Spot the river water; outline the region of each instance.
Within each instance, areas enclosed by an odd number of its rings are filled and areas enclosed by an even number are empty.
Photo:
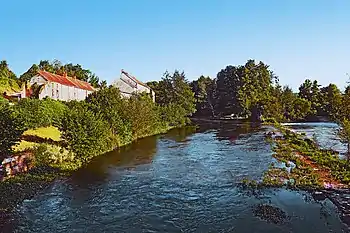
[[[314,200],[310,194],[282,189],[267,189],[255,192],[243,189],[239,184],[243,178],[260,179],[263,173],[273,161],[270,145],[264,141],[264,133],[269,127],[254,127],[250,125],[219,124],[203,126],[199,129],[187,128],[173,130],[166,134],[143,139],[121,150],[112,152],[99,157],[85,168],[80,170],[71,177],[65,180],[58,181],[31,200],[27,200],[17,208],[13,222],[3,230],[17,232],[151,232],[248,232],[264,232],[268,233],[281,232],[319,233],[326,232],[346,232],[336,207],[327,199],[320,201]],[[282,209],[288,216],[285,222],[278,224],[270,223],[253,215],[253,207],[258,204],[268,204]],[[316,128],[321,126],[310,126]]]

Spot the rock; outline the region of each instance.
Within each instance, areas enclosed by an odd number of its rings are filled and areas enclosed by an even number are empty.
[[[259,204],[255,206],[253,210],[254,215],[265,221],[270,222],[276,224],[283,224],[288,218],[287,214],[282,210],[280,208],[269,205],[263,204]]]

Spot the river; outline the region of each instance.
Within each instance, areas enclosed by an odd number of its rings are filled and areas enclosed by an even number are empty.
[[[264,141],[264,133],[269,127],[253,127],[248,124],[217,124],[203,126],[199,129],[187,128],[173,130],[166,134],[142,139],[122,149],[97,158],[85,168],[78,171],[71,177],[54,183],[31,200],[26,200],[17,208],[14,219],[4,230],[16,232],[127,232],[237,232],[264,232],[268,233],[281,232],[319,233],[326,232],[346,232],[335,205],[328,199],[317,201],[310,194],[282,189],[266,189],[256,192],[243,189],[239,184],[243,178],[260,179],[273,160],[270,145]],[[253,207],[258,204],[268,204],[282,209],[288,216],[285,222],[278,224],[270,223],[253,215]],[[314,129],[324,126],[310,125]]]

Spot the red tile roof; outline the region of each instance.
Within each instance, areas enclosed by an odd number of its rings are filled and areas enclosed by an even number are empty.
[[[48,81],[59,83],[66,86],[70,86],[85,90],[92,91],[94,91],[94,88],[88,83],[84,81],[82,81],[78,79],[66,76],[63,76],[51,73],[46,71],[41,70],[37,73],[39,73],[39,75]]]

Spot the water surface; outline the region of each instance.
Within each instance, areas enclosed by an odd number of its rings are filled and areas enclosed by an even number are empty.
[[[173,130],[167,134],[143,139],[119,151],[115,151],[96,159],[86,168],[81,170],[68,179],[58,181],[31,200],[27,200],[17,209],[16,218],[6,229],[18,232],[172,232],[264,232],[268,233],[281,232],[346,232],[336,208],[330,200],[316,201],[307,193],[290,191],[282,189],[268,189],[257,192],[242,189],[239,184],[243,178],[260,179],[273,160],[270,146],[264,140],[264,132],[268,129],[244,125],[225,124],[204,126],[196,131],[191,128]],[[252,208],[259,203],[272,205],[282,209],[289,217],[285,224],[269,223],[254,216]]]

